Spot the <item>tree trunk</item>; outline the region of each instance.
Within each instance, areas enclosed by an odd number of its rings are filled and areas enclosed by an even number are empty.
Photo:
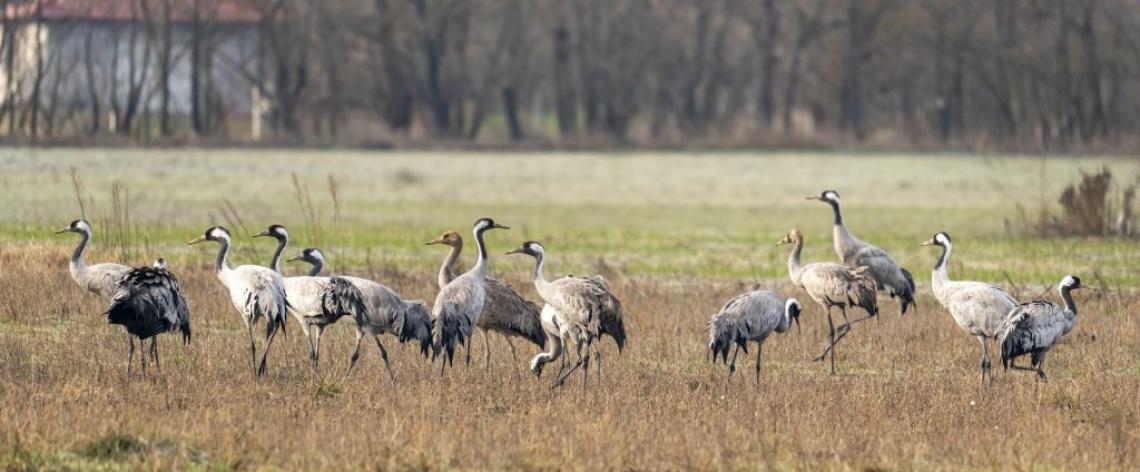
[[[190,83],[190,98],[192,127],[195,134],[202,135],[205,131],[202,106],[202,92],[201,75],[203,44],[203,25],[200,17],[199,0],[194,0],[191,27],[191,34]]]
[[[171,20],[171,0],[163,0],[162,11],[162,39],[161,52],[159,58],[160,88],[160,123],[161,131],[164,136],[168,136],[173,132],[170,120],[170,101],[171,97],[170,82],[170,76],[172,72],[173,34],[173,28]]]
[[[844,61],[844,76],[840,95],[841,99],[841,123],[843,127],[852,131],[855,138],[861,141],[866,137],[863,104],[862,48],[864,47],[864,24],[861,0],[849,0],[847,16],[848,39]]]
[[[569,33],[564,24],[559,24],[555,29],[553,35],[553,77],[555,92],[555,99],[556,115],[560,136],[565,139],[574,135],[576,131],[576,121],[575,100],[571,70],[570,59],[571,54]]]
[[[759,99],[758,108],[760,119],[764,126],[771,127],[775,112],[774,87],[774,79],[779,60],[776,52],[780,31],[780,13],[775,0],[764,0],[764,32],[761,46],[762,66],[759,88]]]
[[[508,86],[502,89],[502,99],[504,112],[506,116],[509,130],[510,139],[515,142],[521,141],[524,137],[518,114],[518,109],[515,97],[515,93],[513,88]]]

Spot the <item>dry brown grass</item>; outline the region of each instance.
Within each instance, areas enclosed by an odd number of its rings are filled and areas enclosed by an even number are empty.
[[[374,346],[367,343],[362,364],[350,379],[342,379],[352,338],[346,321],[333,327],[326,338],[320,381],[309,374],[304,343],[291,319],[289,339],[275,346],[267,379],[253,379],[237,315],[208,267],[177,267],[194,313],[194,343],[183,348],[171,336],[161,340],[165,371],[147,378],[125,378],[125,334],[104,324],[99,301],[77,289],[66,273],[66,248],[54,246],[6,246],[0,255],[0,441],[0,463],[8,468],[124,466],[134,468],[437,469],[525,468],[530,469],[867,469],[1137,469],[1140,465],[1140,372],[1137,368],[1137,294],[1102,290],[1081,295],[1082,321],[1048,359],[1049,384],[1025,375],[1001,375],[990,389],[979,385],[977,343],[958,329],[922,286],[918,316],[899,319],[894,302],[886,302],[883,319],[860,324],[839,350],[841,375],[831,377],[823,364],[807,361],[821,348],[826,328],[818,306],[807,307],[803,332],[773,336],[765,351],[766,369],[758,385],[752,381],[752,356],[743,361],[734,383],[726,385],[724,368],[706,363],[704,323],[728,296],[747,287],[735,283],[618,278],[613,285],[629,309],[630,348],[621,356],[608,341],[604,378],[584,392],[576,375],[565,389],[551,391],[549,374],[539,381],[510,363],[507,348],[496,338],[493,367],[449,370],[444,378],[412,348],[386,338],[398,380],[389,383]],[[431,270],[409,273],[376,267],[385,282],[406,295],[432,299]],[[513,274],[504,274],[533,297],[531,288]],[[529,358],[534,348],[519,349]]]

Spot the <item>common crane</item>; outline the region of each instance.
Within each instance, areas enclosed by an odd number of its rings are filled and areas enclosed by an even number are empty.
[[[306,337],[309,347],[311,369],[315,372],[319,361],[319,344],[325,328],[337,322],[341,317],[348,316],[355,320],[365,312],[363,295],[358,288],[349,281],[341,277],[321,277],[314,275],[284,277],[285,294],[288,301],[288,311],[297,321]],[[289,239],[288,231],[281,225],[275,224],[253,237],[271,237],[277,240],[278,244],[269,266],[284,276],[280,268],[280,261]]]
[[[607,290],[607,286],[589,278],[569,276],[547,282],[543,272],[545,249],[538,241],[527,241],[507,254],[526,254],[536,259],[533,279],[537,291],[546,303],[541,318],[551,340],[551,349],[534,357],[531,362],[531,371],[540,376],[544,365],[560,357],[567,341],[573,337],[579,356],[578,361],[559,375],[554,384],[555,387],[562,385],[567,377],[577,368],[584,368],[583,387],[588,386],[588,371],[593,341],[599,337],[603,320],[606,316],[604,312],[617,309],[620,314],[621,305],[615,296]],[[623,326],[620,341],[623,345],[625,339]]]
[[[1067,274],[1059,284],[1059,291],[1065,307],[1048,301],[1038,300],[1018,305],[1010,312],[999,333],[999,339],[1003,366],[1007,369],[1027,371],[1034,371],[1040,380],[1046,380],[1046,375],[1042,367],[1045,356],[1074,326],[1077,320],[1077,307],[1072,297],[1071,291],[1086,288],[1078,277]],[[1031,367],[1023,367],[1015,364],[1015,360],[1022,355],[1031,355]]]
[[[943,307],[947,309],[958,326],[969,334],[975,336],[982,350],[981,379],[984,384],[988,375],[991,384],[993,380],[992,365],[986,341],[997,337],[1000,332],[1000,327],[1010,312],[1018,303],[1015,298],[997,286],[987,283],[972,281],[954,281],[949,278],[947,270],[948,261],[952,253],[952,238],[945,232],[939,232],[921,245],[926,246],[938,246],[942,248],[942,252],[932,272],[932,290],[936,298]]]
[[[845,225],[841,214],[839,194],[833,190],[826,190],[819,196],[806,197],[807,199],[818,200],[830,205],[834,213],[833,238],[835,250],[841,261],[850,268],[867,267],[867,272],[876,282],[880,290],[885,289],[890,297],[900,299],[900,315],[906,314],[909,305],[917,309],[915,298],[915,286],[912,274],[906,269],[901,267],[882,249],[852,236]]]
[[[824,355],[830,352],[831,373],[835,374],[835,357],[836,331],[831,313],[832,308],[839,307],[845,320],[841,335],[845,335],[850,328],[851,322],[847,321],[846,308],[857,306],[863,308],[870,318],[879,314],[875,294],[875,283],[862,267],[854,269],[838,264],[822,262],[802,265],[800,260],[804,239],[798,229],[793,228],[777,245],[793,244],[793,248],[789,256],[788,263],[789,276],[793,284],[804,289],[813,300],[827,311],[829,327],[830,344]],[[817,360],[823,359],[822,354]]]
[[[536,345],[541,349],[545,347],[547,337],[540,323],[540,309],[538,305],[524,298],[509,285],[491,277],[486,277],[485,282],[486,299],[476,327],[483,333],[486,368],[490,367],[490,332],[499,333],[508,344],[514,361],[517,366],[518,360],[516,350],[511,338],[520,337]],[[456,278],[454,269],[463,247],[462,237],[456,232],[448,231],[427,243],[427,245],[445,245],[451,248],[439,271],[438,281],[440,290]]]
[[[714,365],[719,355],[728,367],[728,376],[730,380],[736,369],[736,358],[742,348],[747,354],[747,342],[757,342],[756,365],[756,378],[758,383],[761,371],[761,352],[763,344],[772,332],[784,333],[788,330],[793,322],[799,327],[799,317],[802,307],[796,298],[785,299],[770,291],[757,290],[738,295],[727,302],[720,311],[712,316],[707,324],[709,340],[708,345]],[[734,343],[736,347],[729,361],[729,351]]]
[[[350,374],[359,358],[361,341],[365,335],[373,337],[376,342],[386,369],[391,380],[395,379],[386,350],[380,339],[382,334],[393,334],[401,344],[408,341],[419,342],[420,353],[426,357],[432,341],[430,312],[425,304],[419,300],[405,300],[388,287],[364,278],[349,276],[338,276],[356,287],[363,297],[364,312],[353,318],[356,325],[356,337],[354,349],[346,375]],[[312,265],[309,276],[316,276],[321,273],[326,260],[318,248],[306,248],[291,260],[300,260]],[[319,353],[320,337],[324,327],[317,327],[314,349]]]
[[[484,242],[484,232],[494,229],[510,229],[488,218],[480,218],[473,226],[473,232],[479,252],[478,261],[474,267],[464,274],[460,275],[440,289],[432,308],[433,359],[443,351],[447,354],[447,363],[452,363],[456,344],[467,345],[467,364],[470,365],[470,349],[468,341],[475,326],[478,322],[484,306],[486,297],[485,280],[488,269],[488,257]],[[445,365],[441,359],[441,376]]]
[[[232,301],[246,327],[250,343],[250,354],[258,377],[266,373],[267,355],[279,327],[285,334],[285,319],[287,311],[287,303],[283,277],[277,271],[264,267],[252,265],[243,265],[230,269],[227,259],[231,243],[231,236],[228,230],[220,226],[215,226],[206,230],[204,234],[191,240],[187,245],[194,245],[206,241],[218,242],[219,247],[216,263],[217,277],[228,290]],[[266,339],[259,367],[256,361],[256,345],[253,335],[253,325],[261,319],[266,321]]]
[[[137,337],[142,348],[146,339],[151,339],[150,351],[156,368],[160,370],[157,335],[166,332],[181,331],[184,344],[188,344],[191,338],[190,311],[175,276],[164,268],[140,267],[130,270],[113,299],[106,313],[109,323],[123,326],[131,337],[128,358],[127,372],[129,377],[133,361],[135,346],[133,338]],[[145,375],[147,362],[145,353],[141,357],[141,370]]]
[[[125,278],[132,270],[130,266],[114,263],[101,263],[88,266],[83,257],[93,233],[91,225],[84,219],[73,220],[69,225],[58,230],[54,234],[61,234],[69,232],[76,233],[81,236],[80,242],[74,251],[69,263],[69,271],[73,279],[80,287],[100,296],[107,301],[111,300],[118,292]]]

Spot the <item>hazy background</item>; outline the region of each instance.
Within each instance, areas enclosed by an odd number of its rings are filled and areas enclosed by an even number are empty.
[[[1140,64],[1140,3],[1134,0],[532,0],[0,0],[0,92],[0,129],[6,142],[183,144],[268,142],[279,145],[401,146],[650,147],[834,147],[1127,152],[1134,144],[1140,116],[1137,69]]]

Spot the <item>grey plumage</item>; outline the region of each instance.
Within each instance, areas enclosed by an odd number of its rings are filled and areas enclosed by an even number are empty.
[[[597,287],[597,293],[601,293],[600,298],[600,309],[599,339],[608,336],[613,338],[620,352],[623,351],[626,341],[626,333],[624,323],[624,314],[621,302],[613,293],[606,279],[601,274],[582,278]],[[596,356],[601,354],[595,351]]]
[[[266,373],[267,355],[278,330],[285,334],[285,322],[287,314],[287,302],[283,277],[277,271],[261,266],[243,265],[231,269],[227,262],[231,241],[230,233],[224,227],[216,226],[206,230],[205,234],[196,238],[187,244],[192,245],[207,241],[214,241],[220,245],[216,261],[217,277],[228,290],[231,300],[246,326],[250,344],[251,357],[258,377]],[[256,346],[253,336],[253,325],[263,319],[266,323],[265,343],[259,367],[256,361]]]
[[[539,307],[517,293],[510,285],[488,276],[484,281],[485,298],[483,308],[475,326],[483,332],[485,349],[486,365],[490,365],[490,348],[488,334],[492,332],[499,333],[507,341],[516,364],[517,358],[511,337],[521,337],[542,348],[546,343],[546,335],[542,328],[539,318]],[[428,245],[441,244],[451,247],[440,269],[438,279],[441,289],[454,280],[456,276],[454,269],[463,246],[463,241],[460,235],[452,230],[427,243]]]
[[[432,307],[432,332],[433,338],[432,361],[443,352],[447,357],[441,361],[441,375],[446,364],[453,364],[455,347],[460,344],[467,344],[483,310],[486,297],[485,280],[488,269],[488,258],[483,239],[485,231],[498,228],[509,229],[488,218],[479,218],[472,227],[479,253],[478,263],[467,272],[457,277],[441,288]],[[470,365],[470,349],[468,345],[466,360]]]
[[[181,331],[184,344],[188,344],[191,338],[190,315],[189,309],[175,276],[164,268],[140,267],[131,270],[124,280],[106,312],[109,323],[123,326],[131,336],[136,337],[140,340],[140,344],[147,339],[152,339],[151,352],[156,368],[160,368],[157,344],[157,335],[166,332]],[[133,362],[134,344],[132,339],[128,356],[128,375]],[[142,358],[142,367],[145,374],[146,360],[145,354]]]
[[[804,239],[798,229],[793,228],[777,245],[793,244],[793,248],[789,256],[788,263],[789,276],[793,284],[805,290],[814,301],[826,310],[829,324],[830,346],[824,354],[830,353],[831,373],[835,374],[835,343],[845,335],[851,324],[847,317],[846,308],[858,306],[866,311],[869,317],[877,316],[878,311],[875,293],[875,281],[865,274],[866,268],[861,267],[853,269],[842,265],[831,263],[816,263],[802,265],[800,260]],[[836,338],[836,331],[830,310],[837,307],[841,310],[845,323],[840,330],[840,337]]]
[[[79,219],[73,221],[67,226],[58,230],[56,234],[71,232],[80,234],[81,239],[69,261],[69,272],[74,281],[82,288],[101,297],[106,301],[110,301],[115,297],[127,275],[133,270],[130,266],[114,263],[103,263],[91,265],[87,265],[84,259],[84,255],[93,233],[91,225],[85,220]]]
[[[357,314],[352,318],[356,325],[356,339],[354,349],[347,372],[351,373],[359,358],[361,341],[365,335],[373,337],[377,344],[383,361],[390,377],[394,379],[386,349],[382,344],[381,335],[386,334],[394,335],[400,343],[411,341],[418,342],[421,354],[426,356],[431,345],[431,323],[429,311],[424,303],[418,300],[405,300],[388,287],[364,278],[348,276],[335,277],[349,283],[361,294],[362,307],[356,308]],[[299,260],[313,264],[308,275],[316,277],[322,270],[326,260],[323,255],[317,248],[306,248],[297,256],[290,260]],[[338,296],[338,300],[350,300],[352,297]],[[315,349],[319,351],[319,337]]]
[[[707,330],[709,338],[709,348],[714,364],[719,356],[728,367],[730,380],[735,370],[737,353],[742,349],[747,353],[747,342],[757,342],[756,377],[758,381],[761,370],[761,351],[764,342],[772,332],[786,332],[794,320],[797,324],[801,306],[795,298],[785,300],[773,292],[757,290],[738,295],[727,302],[720,311],[712,316],[707,324]],[[737,346],[730,363],[728,354],[733,344]]]
[[[1063,307],[1049,301],[1037,300],[1018,305],[1011,310],[1001,327],[998,336],[1001,347],[1001,355],[1003,366],[1007,369],[1035,371],[1040,379],[1045,380],[1046,376],[1042,366],[1046,354],[1074,327],[1077,317],[1077,307],[1070,292],[1084,287],[1079,278],[1069,275],[1059,283],[1059,291],[1065,305]],[[1031,356],[1031,368],[1016,366],[1014,360],[1023,355]]]
[[[901,267],[882,249],[852,236],[843,222],[838,192],[831,190],[826,190],[818,197],[807,197],[827,203],[832,207],[834,215],[833,230],[833,241],[836,253],[841,261],[850,268],[866,267],[868,275],[876,281],[878,289],[887,291],[890,297],[900,299],[900,315],[906,313],[909,305],[916,308],[915,295],[915,286],[912,274],[907,270]]]
[[[528,241],[507,254],[521,253],[534,257],[536,261],[533,278],[536,289],[546,304],[541,315],[543,325],[548,331],[550,350],[536,356],[531,362],[531,369],[536,375],[540,375],[544,365],[560,357],[563,347],[572,338],[578,347],[579,358],[576,364],[566,370],[556,379],[554,386],[560,386],[571,373],[579,367],[583,367],[584,377],[583,387],[588,386],[588,370],[594,340],[599,337],[606,310],[620,314],[620,302],[609,292],[607,283],[593,278],[567,276],[548,282],[543,274],[545,250],[541,244],[535,241]],[[624,325],[620,331],[620,345],[625,343]]]
[[[320,340],[326,328],[346,316],[355,320],[365,312],[363,295],[357,287],[349,281],[340,277],[323,277],[317,276],[321,268],[316,267],[316,271],[305,276],[284,277],[286,299],[288,303],[288,312],[297,320],[309,345],[310,365],[315,373],[319,360],[319,352]],[[283,275],[280,268],[280,261],[289,241],[288,231],[281,225],[275,224],[253,237],[273,237],[278,243],[269,265],[273,270]],[[301,257],[296,257],[290,260],[296,260]]]
[[[932,290],[939,303],[949,311],[956,324],[963,330],[977,338],[982,351],[981,376],[984,383],[988,375],[992,383],[992,366],[986,341],[997,337],[1001,326],[1009,312],[1018,304],[1017,300],[999,287],[986,283],[971,281],[955,281],[950,279],[947,271],[948,261],[952,252],[952,240],[947,233],[941,232],[922,244],[925,246],[934,245],[942,247],[942,253],[932,272]]]

